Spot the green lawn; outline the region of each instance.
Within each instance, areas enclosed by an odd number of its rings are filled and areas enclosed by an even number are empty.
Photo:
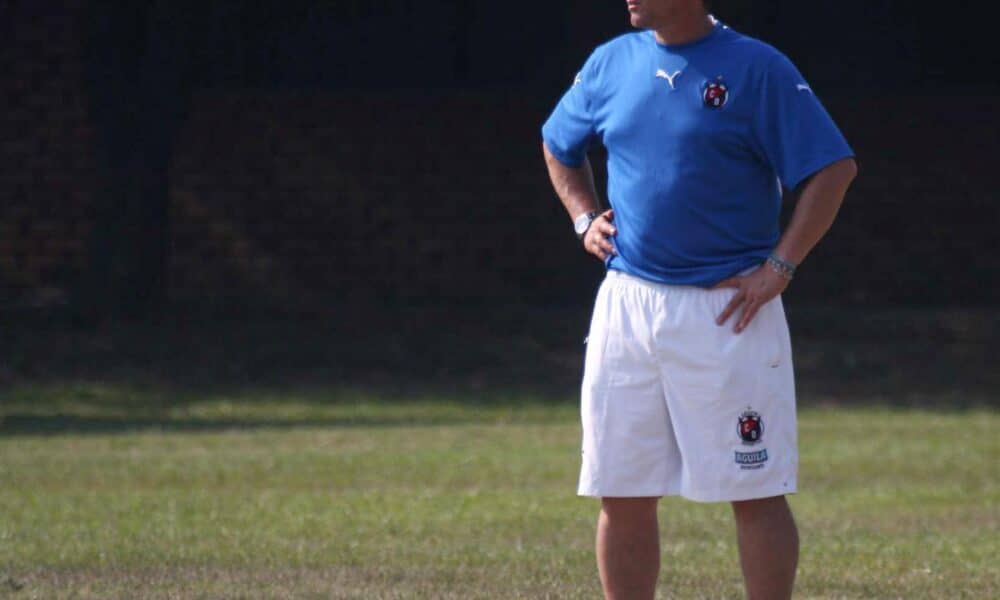
[[[203,393],[168,402],[168,392],[89,384],[23,384],[3,390],[0,420],[0,597],[25,598],[595,598],[600,594],[591,552],[596,502],[574,496],[579,457],[579,427],[572,401],[545,402],[526,397],[494,398],[476,404],[463,397],[385,401],[360,394],[325,399],[303,393]],[[833,408],[802,409],[800,493],[791,499],[801,528],[803,550],[797,590],[800,598],[992,598],[1000,596],[1000,413],[990,409],[964,411]],[[669,499],[660,504],[664,556],[659,595],[664,598],[738,598],[741,590],[729,507]]]

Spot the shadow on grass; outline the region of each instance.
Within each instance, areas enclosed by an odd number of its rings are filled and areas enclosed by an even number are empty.
[[[181,432],[186,433],[265,430],[282,430],[308,428],[405,427],[424,427],[483,423],[484,419],[477,419],[472,414],[458,415],[427,415],[418,417],[362,416],[327,417],[296,419],[256,419],[170,418],[57,415],[15,414],[0,416],[0,436],[78,434],[110,434],[136,432]],[[517,418],[517,423],[550,421],[549,417],[535,420]],[[494,417],[487,422],[497,422]]]
[[[286,315],[217,316],[165,313],[148,320],[118,320],[91,326],[76,325],[69,315],[0,316],[0,384],[73,380],[127,384],[135,388],[168,386],[177,391],[221,392],[259,387],[362,388],[402,396],[417,391],[481,390],[510,389],[543,393],[564,392],[577,386],[589,317],[585,309],[534,309],[510,307],[502,311],[444,308],[397,308],[390,311],[352,309],[318,317]]]
[[[518,406],[563,407],[576,403],[590,311],[586,308],[512,306],[497,311],[474,307],[405,307],[332,310],[326,315],[209,315],[167,311],[152,319],[112,321],[85,327],[59,313],[0,314],[0,435],[147,430],[191,431],[307,427],[406,426],[475,422],[481,415],[509,419]],[[858,311],[790,306],[788,310],[793,335],[800,405],[875,404],[892,407],[997,408],[1000,376],[988,347],[1000,334],[1000,312],[988,310],[904,310]],[[426,404],[465,405],[464,409],[417,412],[407,409],[415,398]],[[239,407],[235,412],[190,410],[214,403]],[[349,408],[371,402],[390,407],[373,412]],[[280,405],[298,405],[299,412],[280,411]]]

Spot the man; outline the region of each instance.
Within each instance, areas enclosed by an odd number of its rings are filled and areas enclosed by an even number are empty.
[[[606,599],[653,598],[659,569],[656,501],[663,495],[680,495],[698,501],[731,501],[747,595],[751,599],[790,598],[798,559],[798,534],[785,497],[797,487],[797,445],[794,389],[789,336],[780,297],[803,259],[830,227],[856,170],[852,151],[810,87],[789,60],[774,48],[718,23],[701,0],[627,0],[632,26],[641,30],[618,37],[594,50],[542,129],[543,149],[551,180],[587,251],[604,261],[609,272],[598,293],[589,334],[582,389],[583,459],[578,494],[602,498],[596,537],[597,564]],[[586,150],[596,140],[608,149],[608,210],[601,213]],[[782,185],[800,195],[790,223],[782,234],[778,225]]]

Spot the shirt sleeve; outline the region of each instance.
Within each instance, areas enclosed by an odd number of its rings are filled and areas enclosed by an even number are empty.
[[[589,147],[596,135],[591,94],[594,83],[593,55],[576,76],[571,87],[564,94],[542,128],[542,137],[549,151],[561,162],[567,166],[576,168],[582,165]]]
[[[754,132],[764,159],[772,166],[781,182],[787,189],[794,189],[808,177],[837,160],[854,156],[853,151],[831,117],[797,69],[787,57],[779,55],[771,60],[763,78],[759,105],[753,119]]]

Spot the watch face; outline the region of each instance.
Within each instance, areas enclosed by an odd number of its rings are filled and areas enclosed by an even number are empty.
[[[586,213],[576,218],[574,224],[574,228],[577,235],[581,235],[585,233],[593,219],[592,214]]]

